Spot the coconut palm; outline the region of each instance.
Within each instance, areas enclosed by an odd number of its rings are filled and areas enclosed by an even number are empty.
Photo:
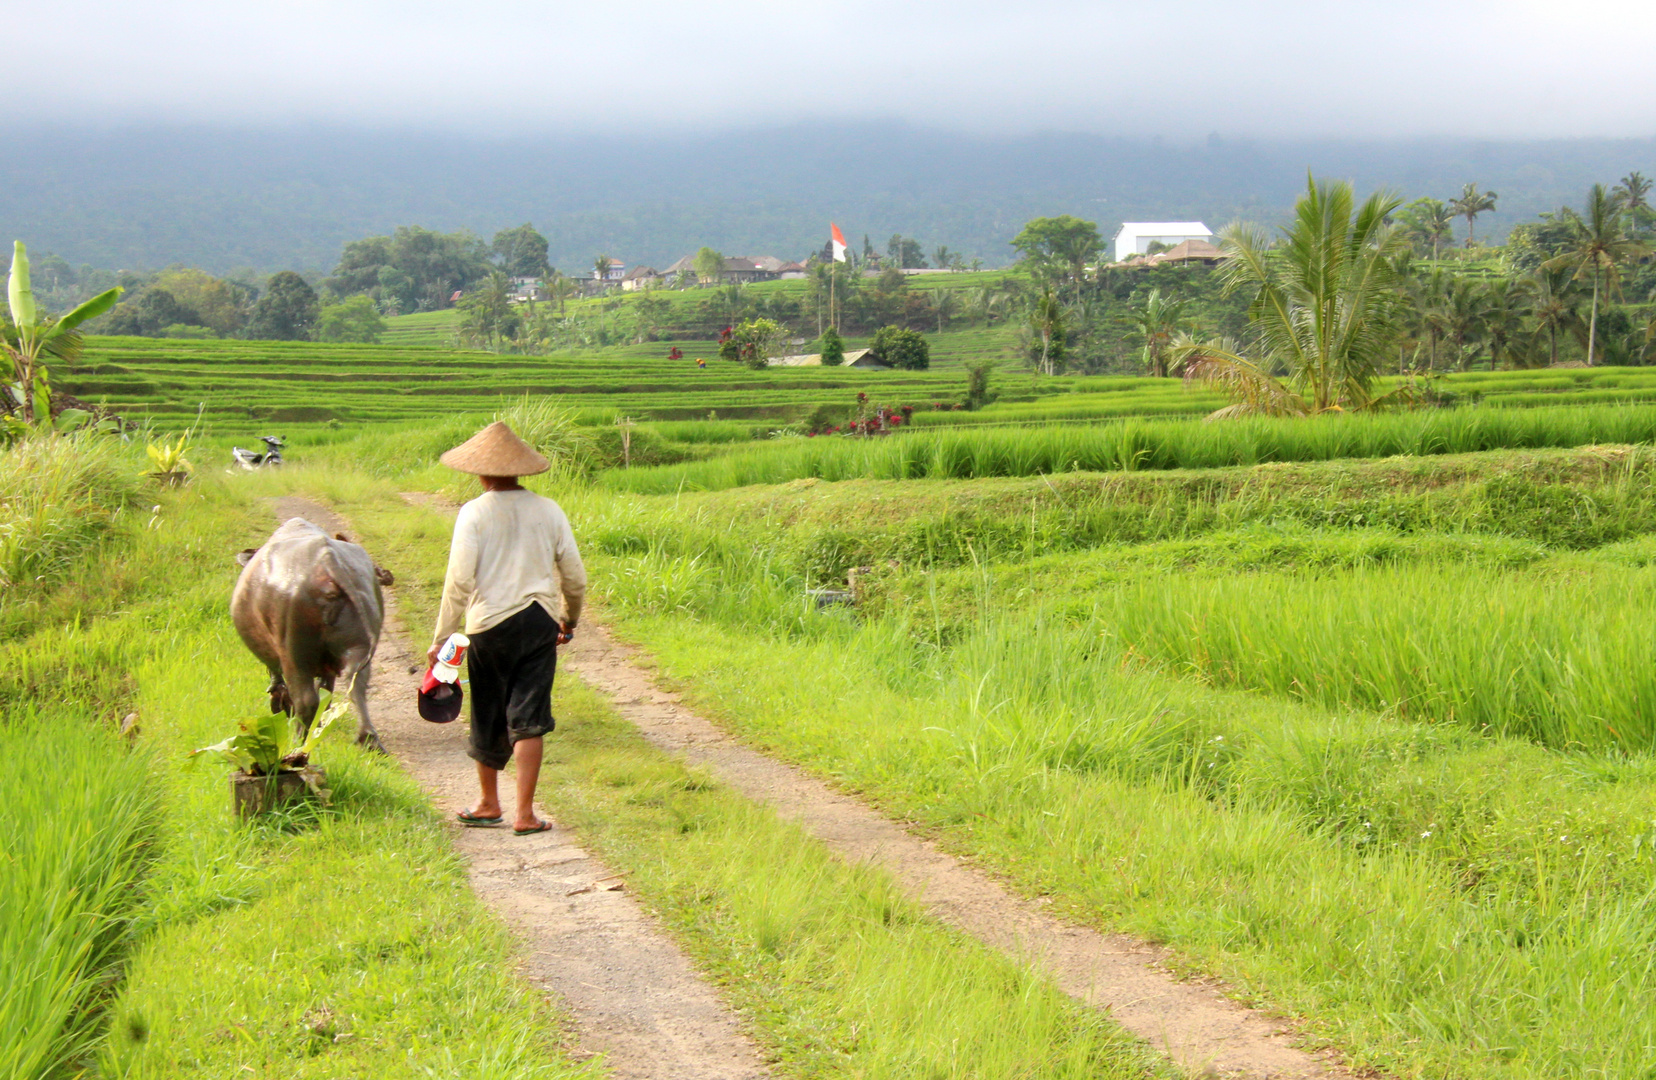
[[[605,281],[615,262],[609,256],[600,254],[594,259],[594,281],[600,284]]]
[[[1040,371],[1047,375],[1055,375],[1064,356],[1066,341],[1066,322],[1064,306],[1049,284],[1032,302],[1029,319],[1031,338],[1031,358],[1035,360]]]
[[[1237,400],[1213,417],[1255,414],[1296,415],[1372,407],[1382,402],[1372,394],[1373,383],[1399,335],[1399,295],[1395,260],[1404,239],[1386,223],[1399,201],[1386,193],[1374,193],[1358,207],[1349,182],[1319,183],[1308,177],[1307,193],[1297,201],[1293,221],[1274,248],[1265,230],[1244,225],[1226,227],[1220,238],[1228,257],[1221,272],[1227,294],[1239,290],[1253,291],[1249,314],[1253,335],[1245,351],[1226,341],[1181,341],[1171,352],[1171,359],[1190,378],[1227,388]],[[1286,369],[1286,384],[1270,373]]]
[[[1593,288],[1587,350],[1587,362],[1590,367],[1596,363],[1596,334],[1600,293],[1607,287],[1613,290],[1619,285],[1621,265],[1628,260],[1649,253],[1647,246],[1625,234],[1622,204],[1600,184],[1595,184],[1589,193],[1584,215],[1571,213],[1568,220],[1571,232],[1570,246],[1561,255],[1543,265],[1547,267],[1570,267],[1578,278],[1592,277]]]
[[[1532,280],[1501,277],[1484,283],[1483,288],[1486,297],[1484,327],[1489,349],[1491,371],[1510,360],[1513,342],[1518,339],[1531,314],[1534,289]]]
[[[1449,313],[1448,300],[1452,279],[1441,267],[1434,267],[1425,274],[1408,279],[1402,293],[1406,304],[1406,323],[1416,338],[1425,338],[1427,345],[1427,370],[1436,370],[1440,344],[1449,332]]]
[[[1612,193],[1619,201],[1624,211],[1631,214],[1640,209],[1651,209],[1647,199],[1652,187],[1652,181],[1642,176],[1640,172],[1635,171],[1624,177]]]
[[[947,319],[959,313],[961,305],[957,290],[944,289],[933,291],[932,296],[932,301],[938,324],[938,333],[944,333]]]
[[[1419,241],[1430,244],[1433,261],[1438,259],[1440,242],[1451,237],[1455,213],[1450,207],[1439,200],[1423,197],[1410,204],[1398,215],[1408,234]]]
[[[1150,374],[1156,377],[1165,377],[1169,374],[1168,357],[1175,338],[1185,329],[1187,300],[1165,295],[1157,288],[1150,291],[1143,306],[1130,311],[1121,318],[1144,340],[1143,359]]]
[[[1465,247],[1471,248],[1475,245],[1474,226],[1475,217],[1482,213],[1494,210],[1498,196],[1496,192],[1480,192],[1475,183],[1466,183],[1460,197],[1451,201],[1448,207],[1454,215],[1465,218],[1468,225],[1468,235]]]
[[[1463,276],[1457,276],[1452,282],[1445,297],[1445,320],[1448,340],[1454,346],[1456,366],[1463,371],[1469,370],[1476,352],[1475,345],[1487,332],[1490,307],[1488,294],[1482,282]]]
[[[1579,330],[1581,326],[1579,311],[1581,298],[1574,274],[1567,268],[1547,269],[1544,265],[1530,281],[1530,289],[1532,293],[1531,316],[1535,322],[1535,332],[1537,336],[1543,333],[1547,335],[1549,366],[1558,364],[1558,338],[1560,331],[1568,333]]]

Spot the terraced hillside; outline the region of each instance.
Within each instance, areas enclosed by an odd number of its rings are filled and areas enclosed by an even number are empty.
[[[795,422],[819,405],[848,406],[860,391],[884,405],[915,405],[918,425],[1087,423],[1114,418],[1199,416],[1222,404],[1221,396],[1168,379],[1113,376],[1039,377],[1003,362],[994,377],[995,403],[978,413],[949,410],[965,393],[961,356],[994,354],[996,331],[979,329],[934,336],[940,347],[955,349],[956,362],[941,360],[926,372],[807,368],[754,371],[714,359],[698,370],[693,347],[678,362],[665,359],[663,343],[612,347],[576,355],[531,357],[424,347],[92,337],[80,368],[59,381],[70,392],[135,417],[167,422],[195,415],[199,405],[208,421],[271,420],[292,427],[340,422],[405,422],[490,410],[502,394],[547,394],[603,423],[617,412],[652,420],[723,418]],[[1600,368],[1458,373],[1442,379],[1442,390],[1456,402],[1507,407],[1568,404],[1656,402],[1656,368]]]
[[[711,412],[738,418],[790,418],[823,402],[842,403],[863,390],[893,401],[958,400],[965,382],[961,371],[897,372],[810,368],[757,371],[716,360],[700,371],[692,359],[668,361],[657,347],[617,350],[587,357],[525,357],[407,347],[247,341],[193,341],[135,338],[92,338],[82,366],[62,384],[78,397],[105,403],[129,416],[162,418],[193,416],[201,403],[208,419],[267,419],[286,423],[351,422],[401,422],[491,409],[501,394],[554,394],[576,409],[617,411],[654,419],[703,418]]]

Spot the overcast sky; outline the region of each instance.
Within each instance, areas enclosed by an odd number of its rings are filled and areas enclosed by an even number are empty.
[[[1656,135],[1656,1],[1394,0],[1092,0],[734,0],[722,3],[645,0],[506,4],[485,0],[295,0],[267,2],[0,0],[8,64],[8,114],[13,118],[88,121],[328,122],[514,133],[756,126],[810,119],[895,119],[981,131],[1065,130],[1131,135],[1542,137]]]

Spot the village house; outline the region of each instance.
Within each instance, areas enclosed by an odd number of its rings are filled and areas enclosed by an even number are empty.
[[[1187,240],[1175,246],[1170,250],[1152,255],[1139,255],[1127,259],[1123,265],[1130,266],[1148,266],[1168,264],[1181,264],[1200,263],[1206,265],[1214,265],[1226,257],[1224,252],[1214,245],[1204,240]]]
[[[1121,225],[1112,241],[1115,261],[1123,262],[1137,255],[1147,255],[1151,243],[1158,243],[1166,247],[1173,247],[1187,241],[1198,240],[1209,241],[1214,234],[1201,222],[1128,222]]]
[[[721,283],[741,282],[746,283],[791,278],[803,278],[807,270],[802,263],[788,262],[767,255],[763,256],[725,256]],[[696,274],[695,255],[688,255],[675,262],[664,271],[662,276],[671,279],[684,272]]]
[[[600,280],[596,265],[592,273],[592,280],[609,284],[614,284],[622,281],[625,275],[625,264],[615,260],[609,260],[606,271]]]
[[[628,271],[620,280],[620,284],[623,291],[633,291],[656,287],[662,283],[664,277],[654,269],[646,266],[640,266]]]

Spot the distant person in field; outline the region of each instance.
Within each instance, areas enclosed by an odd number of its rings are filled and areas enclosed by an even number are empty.
[[[469,826],[498,826],[505,819],[498,789],[499,774],[511,760],[516,762],[516,803],[512,826],[517,836],[545,831],[552,826],[535,815],[534,799],[543,752],[543,736],[555,728],[550,701],[558,647],[571,639],[583,606],[586,575],[567,517],[554,501],[522,488],[517,478],[547,471],[549,462],[501,422],[496,422],[439,458],[446,466],[479,476],[484,493],[463,506],[456,520],[443,592],[428,664],[436,661],[438,649],[454,632],[463,631],[470,639],[467,661],[472,709],[469,755],[476,761],[481,797],[471,809],[457,812],[458,821]]]
[[[705,370],[706,366],[705,359],[701,358],[697,358],[696,362],[698,369]]]

